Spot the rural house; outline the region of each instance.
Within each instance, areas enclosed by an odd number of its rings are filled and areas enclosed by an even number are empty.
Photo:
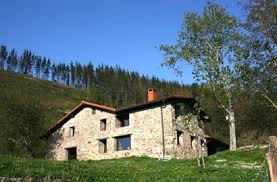
[[[181,158],[179,159],[193,158],[197,156],[196,150],[200,148],[204,155],[207,155],[207,147],[203,147],[206,141],[203,131],[198,125],[200,120],[199,116],[193,114],[193,106],[196,102],[195,99],[176,95],[157,99],[157,94],[155,89],[148,89],[148,102],[120,109],[118,109],[85,101],[83,101],[61,119],[52,127],[48,131],[46,136],[50,138],[52,142],[50,148],[49,157],[56,160],[68,160],[72,159],[85,160],[94,160],[116,158],[128,156],[145,156],[162,159]],[[195,141],[201,142],[202,147],[195,147]],[[201,136],[201,139],[196,140],[197,136]],[[189,121],[187,125],[184,121]]]

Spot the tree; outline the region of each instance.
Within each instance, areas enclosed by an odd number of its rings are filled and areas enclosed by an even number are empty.
[[[83,86],[83,80],[84,82],[83,75],[83,69],[82,65],[78,62],[76,62],[76,87],[78,88],[82,88]]]
[[[56,82],[57,70],[57,68],[54,62],[51,67],[51,80],[54,82]]]
[[[0,49],[0,69],[3,70],[4,70],[5,65],[5,61],[7,57],[7,53],[8,55],[6,46],[4,46],[2,45]]]
[[[66,85],[69,86],[70,84],[70,68],[67,64],[65,68],[66,80]]]
[[[45,56],[42,60],[41,65],[41,71],[43,74],[42,73],[42,78],[45,79],[45,72],[47,65],[47,61]]]
[[[177,73],[181,73],[180,67],[179,63],[184,62],[194,66],[193,73],[197,81],[205,83],[208,85],[210,91],[220,108],[224,110],[226,114],[226,120],[229,124],[230,144],[230,150],[236,150],[236,142],[235,116],[233,104],[234,94],[234,89],[236,85],[236,74],[235,69],[236,67],[235,56],[239,51],[239,41],[241,37],[239,33],[239,23],[237,19],[226,12],[224,8],[214,3],[208,2],[205,6],[203,14],[193,13],[186,13],[184,19],[182,30],[179,34],[178,40],[176,45],[162,45],[160,48],[164,53],[166,60],[163,64],[177,70]]]
[[[28,89],[11,91],[13,93],[8,93],[9,97],[1,101],[5,102],[5,107],[7,108],[3,114],[5,119],[0,121],[1,126],[2,130],[0,137],[3,140],[0,146],[1,153],[11,154],[19,156],[43,157],[45,154],[46,141],[40,139],[46,128],[45,121],[45,116],[42,111],[42,107],[35,97],[31,97],[27,95]]]
[[[31,51],[25,50],[24,51],[20,59],[20,63],[19,68],[20,68],[20,72],[26,75],[30,74],[32,67],[32,55]]]
[[[33,53],[31,56],[30,63],[28,65],[28,74],[31,76],[33,76],[35,72],[35,70],[34,69],[37,57],[37,55],[36,57]]]
[[[242,83],[244,87],[251,90],[252,92],[257,93],[264,97],[276,110],[277,108],[277,41],[277,0],[250,0],[244,5],[247,15],[247,19],[244,26],[248,34],[247,38],[244,42],[245,46],[245,50],[242,56],[244,60],[240,68],[240,74]]]
[[[76,72],[76,68],[72,61],[71,60],[70,67],[70,74],[71,82],[71,86],[75,86],[75,80]]]
[[[41,69],[42,59],[39,55],[36,60],[35,68],[36,70],[36,77],[39,78],[41,77]]]
[[[17,66],[17,54],[15,50],[16,49],[12,49],[10,53],[9,54],[8,58],[7,59],[7,70],[10,71],[15,71]]]
[[[42,64],[45,64],[44,70],[43,74],[44,72],[44,77],[43,78],[47,80],[48,79],[51,67],[51,62],[49,58],[46,62],[46,57],[43,61],[44,63]]]

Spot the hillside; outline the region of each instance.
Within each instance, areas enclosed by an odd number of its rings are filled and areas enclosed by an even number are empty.
[[[87,88],[77,88],[45,79],[36,78],[26,74],[4,71],[0,71],[0,86],[1,90],[0,95],[0,125],[4,132],[0,133],[0,154],[12,154],[16,156],[22,156],[43,157],[47,151],[47,141],[39,139],[52,125],[68,111],[75,106],[82,100],[87,100],[92,102],[116,107],[120,107],[144,101],[146,98],[146,89],[152,87],[152,83],[158,89],[161,97],[167,92],[173,95],[184,88],[181,87],[177,88],[169,83],[165,82],[162,83],[157,80],[154,84],[152,80],[145,77],[144,80],[137,75],[137,81],[141,83],[140,90],[138,88],[135,81],[128,81],[134,78],[125,71],[121,71],[126,75],[121,77],[125,80],[120,79],[115,76],[110,75],[115,80],[109,79],[99,81],[105,77],[100,75],[95,87]],[[108,74],[108,70],[103,67],[102,73]],[[110,82],[118,81],[116,85],[111,85]],[[111,73],[117,75],[121,72],[119,69],[117,73]],[[126,85],[127,82],[133,85]],[[188,89],[183,91],[188,91]]]
[[[138,80],[144,80],[145,84],[140,85],[140,90],[144,91],[139,92],[138,88],[133,81],[131,86],[122,85],[127,82],[123,80],[115,85],[110,85],[110,81],[104,80],[96,86],[102,89],[93,88],[89,89],[83,88],[78,88],[47,80],[29,76],[21,73],[9,72],[0,70],[0,86],[1,90],[0,95],[0,113],[4,113],[6,109],[5,102],[8,103],[12,100],[16,100],[23,97],[27,100],[36,100],[39,105],[41,106],[46,118],[47,125],[50,125],[72,108],[82,100],[86,100],[101,104],[117,107],[121,107],[144,102],[146,98],[146,90],[154,85],[158,86],[159,93],[158,97],[182,92],[190,94],[189,87],[178,87],[165,82],[160,85],[158,81],[152,85],[151,79],[142,78],[138,78]],[[126,79],[132,79],[131,75],[126,75]]]
[[[159,160],[147,158],[133,157],[119,159],[95,161],[63,161],[65,162],[42,160],[26,159],[0,155],[0,176],[21,177],[25,178],[30,177],[37,178],[46,176],[52,179],[57,179],[72,181],[157,181],[191,181],[195,182],[202,181],[222,182],[229,181],[245,182],[252,181],[268,181],[267,168],[265,160],[265,149],[256,149],[251,151],[223,152],[217,154],[206,158],[206,169],[197,166],[196,160]]]
[[[113,71],[114,76],[109,76],[115,80],[113,81],[109,79],[103,80],[97,84],[97,87],[88,89],[82,89],[38,78],[31,77],[20,73],[10,72],[0,70],[0,113],[0,117],[4,122],[6,118],[3,115],[7,109],[6,104],[23,96],[27,100],[35,100],[41,105],[44,116],[45,115],[46,129],[64,115],[64,113],[72,108],[82,100],[86,100],[115,107],[120,107],[141,102],[146,98],[145,92],[147,88],[154,87],[158,89],[159,96],[161,96],[179,93],[196,97],[204,111],[209,115],[211,122],[206,125],[207,133],[228,143],[228,125],[224,123],[225,115],[219,108],[213,98],[201,90],[201,86],[194,84],[190,86],[178,87],[165,82],[161,84],[157,81],[154,81],[145,77],[135,79],[136,81],[130,81],[131,85],[125,84],[128,80],[132,80],[136,77],[126,74],[123,80],[115,77],[122,74],[116,74]],[[259,97],[249,95],[245,93],[241,93],[237,103],[235,103],[235,108],[237,112],[237,134],[239,146],[247,145],[255,143],[264,143],[270,135],[274,135],[277,130],[275,122],[277,112],[271,107],[269,107],[265,100]],[[109,84],[117,80],[121,81],[113,85]],[[108,74],[108,70],[103,69],[102,72]]]
[[[42,106],[45,113],[46,119],[49,123],[47,124],[51,124],[56,121],[59,117],[63,116],[66,111],[74,106],[82,100],[86,98],[85,95],[86,95],[84,91],[79,89],[74,88],[65,86],[49,81],[31,77],[17,73],[11,72],[0,71],[0,86],[1,90],[0,95],[0,100],[3,102],[0,102],[0,113],[3,113],[6,108],[3,101],[11,99],[15,95],[21,95],[31,99],[36,98]]]

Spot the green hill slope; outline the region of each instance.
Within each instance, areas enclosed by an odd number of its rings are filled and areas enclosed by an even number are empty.
[[[117,106],[116,101],[121,106],[134,104],[146,97],[143,91],[153,86],[149,83],[155,84],[151,81],[147,84],[140,87],[140,90],[136,90],[138,82],[131,82],[132,86],[117,84],[115,88],[110,84],[111,80],[99,82],[98,87],[105,86],[104,89],[96,90],[91,87],[89,99],[87,99],[87,94],[85,90],[75,88],[66,86],[42,79],[30,77],[22,74],[0,70],[0,127],[7,123],[10,123],[5,115],[9,103],[15,102],[22,97],[25,99],[21,103],[27,100],[35,100],[41,107],[39,108],[42,112],[44,116],[43,120],[45,130],[48,128],[72,108],[82,100],[89,100],[101,104]],[[277,113],[273,108],[268,106],[263,99],[255,96],[253,97],[247,94],[241,94],[238,102],[234,106],[237,112],[236,119],[238,145],[241,146],[256,143],[264,143],[270,135],[275,135],[277,128],[275,122]],[[183,94],[196,97],[200,102],[201,106],[210,117],[212,122],[208,123],[205,128],[210,135],[228,143],[228,125],[224,122],[225,114],[217,106],[213,98],[203,93],[200,88],[196,85],[177,88],[174,91],[175,86],[165,83],[158,88],[161,97],[168,94],[177,94],[181,89]],[[137,95],[138,91],[142,95],[137,100],[128,98],[131,96]],[[3,137],[0,132],[0,145],[4,146],[1,142],[8,139],[9,135],[1,141]],[[113,92],[104,92],[108,88]],[[121,97],[126,98],[123,101]],[[145,83],[140,81],[138,83]]]
[[[13,98],[14,95],[20,95],[28,99],[37,99],[42,107],[45,114],[48,126],[54,122],[60,117],[62,117],[67,110],[80,102],[80,100],[85,99],[86,93],[82,90],[70,87],[63,86],[52,82],[36,78],[29,77],[21,74],[15,73],[10,72],[0,71],[0,113],[3,113],[6,108],[4,101]]]

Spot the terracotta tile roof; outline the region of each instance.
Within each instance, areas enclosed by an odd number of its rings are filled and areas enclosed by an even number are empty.
[[[86,101],[82,101],[75,107],[63,117],[54,124],[47,132],[43,137],[47,137],[51,135],[52,133],[58,129],[71,118],[82,109],[85,107],[90,106],[88,107],[93,107],[104,110],[111,113],[118,114],[128,112],[130,112],[146,108],[164,103],[167,103],[173,101],[181,101],[179,100],[187,101],[193,103],[197,102],[196,101],[195,99],[191,97],[187,97],[180,95],[173,95],[171,96],[165,97],[150,102],[146,102],[122,108],[117,109],[112,107],[102,105],[93,103]]]
[[[116,113],[124,112],[128,112],[145,108],[157,105],[158,104],[167,103],[173,101],[178,101],[183,100],[188,101],[194,103],[197,101],[194,98],[190,97],[186,97],[182,95],[170,95],[172,96],[163,97],[159,99],[153,100],[155,101],[146,102],[138,104],[132,105],[130,106],[117,109]]]
[[[109,111],[114,112],[116,111],[116,109],[112,107],[102,105],[93,103],[86,101],[84,101],[80,102],[86,105],[98,108]]]
[[[83,100],[69,112],[63,117],[54,124],[47,132],[44,136],[44,137],[48,137],[50,135],[55,131],[58,129],[72,117],[74,117],[72,116],[81,110],[81,109],[87,106],[98,108],[109,112],[115,112],[116,110],[115,108],[98,104],[93,103],[86,101]]]

